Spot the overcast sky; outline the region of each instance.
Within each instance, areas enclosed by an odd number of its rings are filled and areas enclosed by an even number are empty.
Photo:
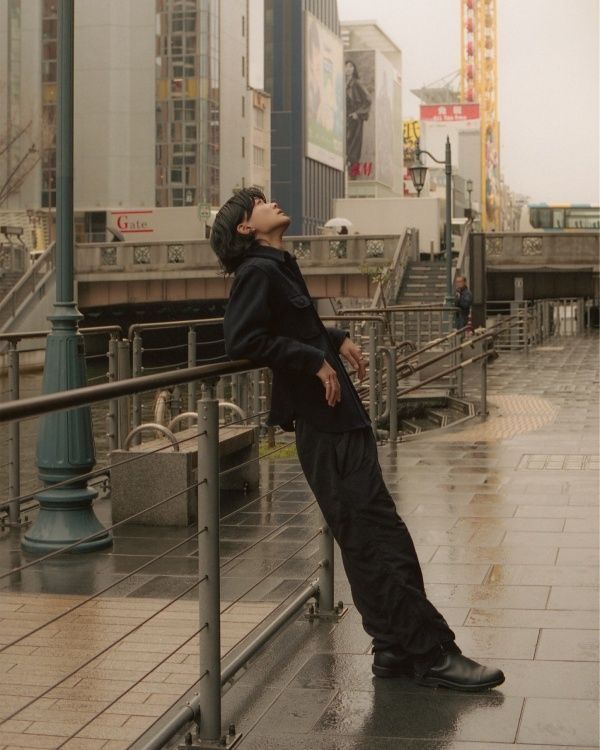
[[[600,131],[599,108],[599,0],[497,0],[499,113],[501,141],[501,170],[512,191],[528,194],[533,201],[599,203],[599,147]],[[340,20],[375,20],[403,52],[403,115],[405,119],[418,117],[418,101],[410,90],[433,82],[460,69],[460,0],[337,0]]]

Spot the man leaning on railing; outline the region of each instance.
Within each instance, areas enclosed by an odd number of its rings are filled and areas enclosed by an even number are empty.
[[[413,676],[420,684],[472,691],[495,687],[505,681],[502,671],[481,665],[463,656],[448,623],[426,596],[421,569],[409,531],[399,515],[383,479],[370,420],[343,363],[342,357],[364,378],[366,367],[359,349],[343,330],[325,327],[318,316],[295,258],[283,249],[283,236],[291,220],[276,202],[268,202],[260,189],[242,189],[224,204],[214,220],[210,243],[226,272],[235,273],[224,321],[226,351],[231,358],[251,360],[256,366],[269,366],[273,372],[272,401],[267,424],[282,426],[284,430],[295,431],[298,456],[308,482],[339,546],[355,604],[362,616],[364,628],[373,639],[373,673],[380,677]]]

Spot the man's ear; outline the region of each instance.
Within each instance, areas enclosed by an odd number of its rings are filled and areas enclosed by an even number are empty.
[[[246,236],[251,234],[255,231],[253,227],[247,223],[245,222],[241,222],[243,223],[238,224],[236,230],[237,228],[237,232],[241,234]]]

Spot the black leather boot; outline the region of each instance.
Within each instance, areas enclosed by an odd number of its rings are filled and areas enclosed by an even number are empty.
[[[375,676],[386,678],[407,677],[412,677],[414,672],[412,660],[404,654],[401,654],[388,649],[388,650],[375,651],[373,660],[372,671]]]
[[[503,683],[505,679],[503,672],[498,669],[484,666],[459,653],[452,651],[443,651],[433,665],[423,670],[415,671],[415,678],[418,684],[435,687],[439,686],[461,691],[474,692],[493,688]]]

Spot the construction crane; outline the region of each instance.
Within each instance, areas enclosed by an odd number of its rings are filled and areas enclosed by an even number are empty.
[[[461,6],[461,85],[460,94],[462,103],[478,103],[480,111],[481,196],[480,201],[481,222],[484,231],[500,230],[501,226],[500,183],[500,150],[497,93],[497,51],[496,14],[497,0],[460,0]]]

